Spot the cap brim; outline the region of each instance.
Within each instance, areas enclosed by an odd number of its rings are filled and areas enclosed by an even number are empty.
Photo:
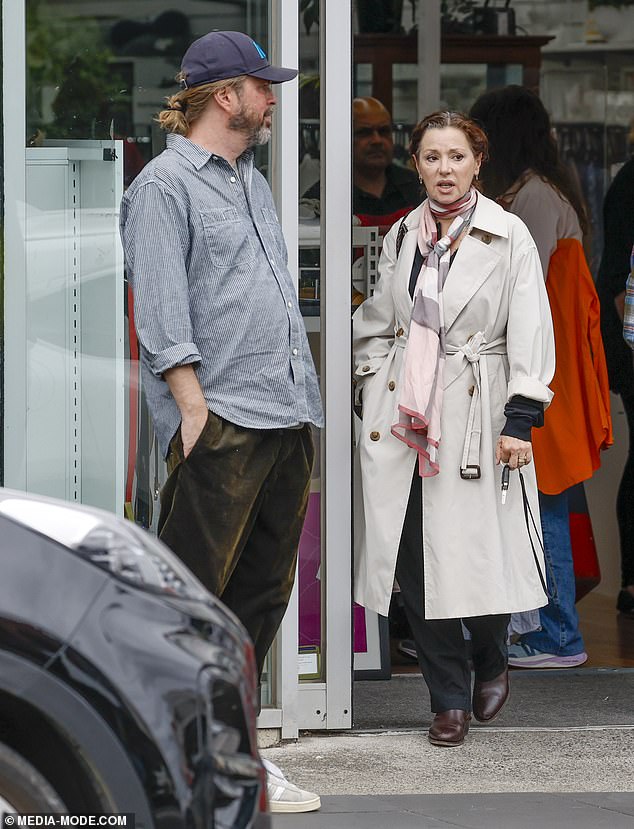
[[[280,83],[292,80],[298,75],[298,70],[269,65],[262,69],[247,73],[251,76],[270,81],[272,83]]]

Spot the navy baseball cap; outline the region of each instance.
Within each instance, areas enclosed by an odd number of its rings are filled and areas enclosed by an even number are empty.
[[[212,31],[192,43],[182,59],[181,70],[184,75],[184,86],[188,88],[202,84],[233,78],[242,75],[249,75],[275,83],[279,83],[291,80],[299,73],[294,69],[272,66],[261,46],[246,34],[233,31]]]

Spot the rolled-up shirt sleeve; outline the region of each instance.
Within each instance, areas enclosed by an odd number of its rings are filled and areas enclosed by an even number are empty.
[[[121,217],[121,233],[128,275],[133,292],[135,324],[137,335],[152,373],[158,377],[171,368],[200,362],[200,353],[193,339],[187,270],[189,239],[187,207],[180,200],[157,181],[151,180],[136,190],[131,198],[123,197]]]

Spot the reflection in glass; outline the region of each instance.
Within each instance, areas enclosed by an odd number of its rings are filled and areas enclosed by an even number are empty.
[[[497,66],[489,64],[442,64],[441,69],[441,107],[456,111],[467,112],[477,97],[488,89],[513,84],[523,84],[523,70],[521,64],[509,64]]]
[[[299,163],[299,192],[301,197],[299,212],[299,300],[316,369],[320,374],[322,273],[321,266],[320,195],[320,153],[319,14],[300,22]],[[317,450],[312,476],[307,514],[300,542],[298,566],[299,600],[299,651],[300,657],[299,678],[304,681],[323,679],[323,596],[321,576],[322,550],[321,515],[320,434],[315,429],[313,436]],[[317,13],[319,2],[311,5]]]

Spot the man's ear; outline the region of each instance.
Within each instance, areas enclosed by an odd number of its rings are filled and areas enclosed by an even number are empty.
[[[233,110],[237,96],[234,88],[227,86],[221,88],[215,92],[213,96],[218,106],[223,110],[228,112]]]

